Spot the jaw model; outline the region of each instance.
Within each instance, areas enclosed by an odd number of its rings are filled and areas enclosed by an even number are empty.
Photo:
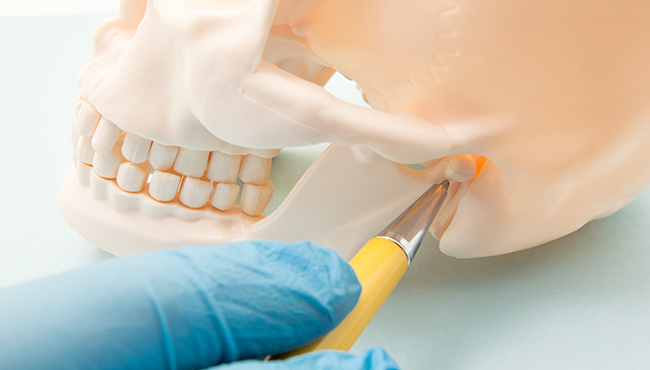
[[[431,229],[446,254],[463,258],[496,255],[532,247],[573,232],[590,220],[614,213],[649,187],[650,120],[650,24],[645,20],[650,4],[643,0],[612,2],[579,0],[551,9],[546,2],[411,0],[404,2],[368,0],[239,0],[217,1],[183,0],[122,0],[118,17],[102,24],[94,34],[94,51],[79,75],[81,94],[72,131],[75,165],[66,175],[60,204],[65,219],[85,237],[110,252],[121,254],[193,244],[205,245],[254,238],[290,240],[308,239],[334,248],[347,259],[433,183],[449,178],[451,193]],[[268,179],[272,160],[284,148],[326,142],[332,144],[312,165],[273,214],[260,216],[274,192]],[[330,66],[358,82],[373,109],[361,108],[333,98],[318,85]],[[417,172],[400,163],[423,163],[428,169]],[[241,189],[241,207],[233,205]]]

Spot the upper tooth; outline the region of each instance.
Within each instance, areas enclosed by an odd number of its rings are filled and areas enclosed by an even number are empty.
[[[184,175],[198,178],[202,177],[206,169],[209,152],[207,151],[197,151],[184,148],[180,148],[174,165],[174,169],[175,171]]]
[[[250,154],[243,158],[239,175],[240,179],[244,182],[259,185],[264,185],[267,181],[270,173],[272,160],[271,158],[264,158]]]
[[[117,175],[118,168],[125,160],[120,150],[117,146],[114,146],[111,151],[107,154],[103,154],[96,151],[93,158],[93,167],[96,174],[104,178],[111,179],[115,179]]]
[[[206,204],[212,192],[212,183],[191,177],[186,177],[183,182],[179,196],[179,200],[188,207],[193,208],[200,208]]]
[[[180,182],[180,176],[173,174],[160,171],[154,171],[149,187],[149,194],[155,199],[159,201],[170,201],[174,199]]]
[[[76,104],[75,117],[75,119],[78,115],[81,107],[84,102],[86,102],[87,101],[80,96],[79,96]]]
[[[266,185],[256,185],[248,183],[244,184],[241,203],[242,211],[251,216],[260,216],[268,204],[273,194],[274,190],[271,182],[267,181]]]
[[[94,153],[95,153],[91,144],[91,139],[88,137],[80,136],[77,143],[76,152],[77,158],[82,162],[92,166]]]
[[[75,124],[77,128],[79,135],[89,137],[93,136],[93,134],[97,125],[100,120],[101,116],[97,111],[91,104],[87,102],[83,102],[78,113]]]
[[[230,155],[215,151],[211,153],[207,175],[209,179],[215,182],[235,183],[239,172],[242,156],[238,155]]]
[[[102,117],[99,122],[94,134],[92,138],[92,145],[95,150],[103,154],[108,154],[117,141],[118,138],[121,133],[119,127],[105,117]]]
[[[225,211],[231,208],[235,203],[240,189],[238,185],[233,183],[218,183],[215,188],[215,190],[211,201],[211,205],[220,210]]]
[[[116,180],[118,185],[124,190],[128,192],[138,192],[142,190],[146,182],[148,175],[146,171],[136,164],[128,162],[124,162],[119,166]]]
[[[157,170],[167,170],[171,168],[174,164],[179,148],[174,146],[167,146],[160,144],[154,142],[151,147],[149,154],[149,161],[153,168]]]
[[[124,141],[122,145],[122,152],[124,156],[128,160],[133,163],[141,163],[146,162],[152,142],[151,140],[145,139],[136,134],[129,132],[127,132],[125,136]]]

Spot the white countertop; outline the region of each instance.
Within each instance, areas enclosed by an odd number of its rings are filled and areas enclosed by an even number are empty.
[[[353,349],[356,353],[367,347],[384,346],[404,369],[646,369],[650,360],[650,193],[646,193],[614,216],[592,222],[574,234],[540,247],[506,256],[471,260],[457,260],[440,254],[435,241],[428,239],[405,277]],[[75,80],[81,65],[90,52],[92,31],[107,14],[35,18],[0,18],[0,122],[4,130],[0,138],[0,149],[5,162],[1,219],[0,225],[4,241],[0,247],[0,288],[112,257],[77,235],[60,217],[57,203],[62,175],[71,162],[70,129],[78,93]]]

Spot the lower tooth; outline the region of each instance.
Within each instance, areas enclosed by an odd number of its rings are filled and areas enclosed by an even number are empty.
[[[272,183],[268,181],[263,185],[259,185],[247,183],[244,184],[241,203],[242,211],[247,214],[253,216],[260,216],[268,204],[273,194],[274,190]]]
[[[92,170],[92,167],[84,164],[77,160],[76,165],[76,171],[79,184],[83,186],[86,186],[90,184],[90,178]]]
[[[83,163],[90,165],[92,165],[95,152],[94,151],[91,142],[91,138],[87,137],[80,136],[77,143],[76,150],[77,158]]]
[[[206,204],[212,192],[213,187],[212,183],[200,180],[200,179],[192,177],[185,177],[179,195],[180,202],[190,208],[201,208]]]
[[[116,180],[121,189],[128,192],[138,192],[143,189],[147,179],[148,173],[138,165],[128,162],[123,162],[119,167],[117,173]]]
[[[240,189],[238,185],[234,183],[218,183],[215,188],[214,194],[211,201],[211,205],[216,208],[220,210],[225,211],[231,209],[235,203]]]
[[[242,161],[239,177],[245,183],[249,183],[259,185],[264,185],[267,181],[270,173],[272,160],[271,158],[264,158],[251,154],[245,156]]]
[[[115,179],[117,175],[118,168],[125,160],[120,149],[115,145],[108,154],[103,154],[96,151],[93,158],[93,167],[96,174],[104,178],[111,179]]]
[[[99,122],[92,138],[92,145],[95,151],[97,151],[103,154],[108,154],[116,143],[118,138],[121,133],[119,127],[105,117],[102,117]]]
[[[180,181],[180,176],[173,174],[160,171],[154,171],[149,187],[149,193],[153,199],[163,202],[174,200]]]

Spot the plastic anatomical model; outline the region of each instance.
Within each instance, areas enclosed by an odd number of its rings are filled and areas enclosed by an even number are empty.
[[[256,238],[292,240],[307,239],[335,248],[345,258],[349,257],[435,181],[451,180],[450,195],[432,228],[444,253],[461,258],[497,255],[532,247],[573,232],[590,220],[614,213],[650,186],[650,47],[650,3],[644,0],[610,1],[580,0],[554,5],[546,1],[356,0],[234,0],[212,1],[180,0],[122,0],[118,16],[101,24],[95,33],[93,52],[78,77],[81,93],[72,133],[76,164],[66,175],[60,206],[64,216],[83,236],[111,252],[121,254],[193,244],[201,245]],[[323,143],[332,144],[307,171],[279,207],[267,217],[261,215],[274,190],[268,179],[272,160],[283,148]],[[320,86],[330,66],[359,84],[373,110],[335,99]],[[414,172],[402,163],[423,163],[428,169]],[[241,192],[241,207],[233,205]]]

